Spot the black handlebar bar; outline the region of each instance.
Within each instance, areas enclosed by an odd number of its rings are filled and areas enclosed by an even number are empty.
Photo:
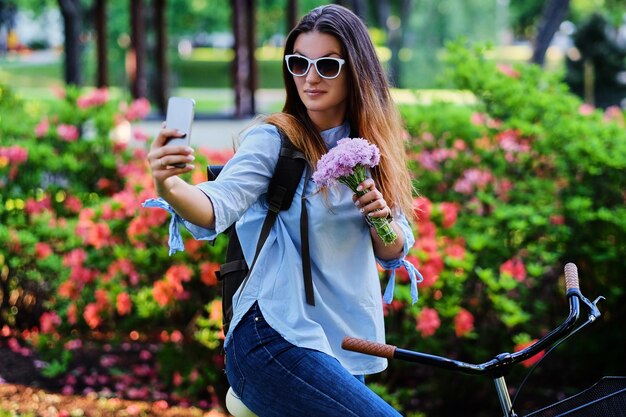
[[[489,361],[479,364],[473,364],[444,357],[399,348],[395,346],[349,337],[343,338],[342,349],[390,359],[398,359],[468,374],[485,374],[494,377],[504,376],[512,365],[523,361],[535,355],[541,351],[551,346],[574,331],[574,327],[579,318],[581,301],[588,311],[588,322],[594,321],[601,314],[596,306],[597,300],[593,303],[586,299],[580,292],[577,268],[575,264],[569,262],[565,267],[566,294],[569,300],[569,315],[561,325],[531,345],[515,353],[501,353]]]

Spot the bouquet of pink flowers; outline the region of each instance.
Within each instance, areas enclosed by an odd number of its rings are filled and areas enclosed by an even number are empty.
[[[348,186],[359,197],[365,194],[367,190],[357,191],[357,186],[367,178],[367,169],[377,166],[380,160],[380,152],[378,148],[363,138],[343,138],[338,141],[336,146],[323,155],[318,162],[316,171],[313,175],[313,179],[318,186],[323,187],[331,186],[339,182]],[[390,221],[387,217],[368,217],[367,220],[375,229],[385,245],[392,244],[397,239],[397,235],[391,226]]]

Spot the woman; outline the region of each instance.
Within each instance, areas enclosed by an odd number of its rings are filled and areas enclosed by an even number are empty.
[[[381,162],[360,186],[368,192],[358,199],[346,186],[338,186],[319,193],[314,183],[303,176],[294,199],[305,196],[309,215],[310,252],[316,305],[307,304],[304,298],[300,250],[300,204],[294,204],[280,214],[238,299],[230,329],[225,341],[227,377],[233,389],[250,409],[260,416],[397,416],[397,412],[365,386],[363,375],[379,372],[386,368],[387,360],[341,350],[341,340],[347,335],[384,342],[384,329],[381,293],[376,261],[384,268],[411,267],[403,258],[415,241],[405,214],[412,213],[411,182],[407,171],[400,119],[391,99],[384,73],[364,25],[357,16],[344,7],[332,5],[316,8],[303,18],[287,38],[283,68],[287,96],[283,112],[267,117],[266,123],[253,127],[244,135],[240,147],[215,181],[193,186],[180,179],[178,175],[192,170],[193,149],[164,145],[177,132],[164,128],[153,143],[148,157],[157,192],[184,221],[185,226],[199,239],[212,239],[234,222],[248,263],[250,263],[267,209],[265,194],[277,160],[281,143],[277,127],[283,130],[312,166],[343,137],[363,137],[380,148]],[[390,217],[398,237],[394,243],[386,246],[363,216]],[[188,163],[184,168],[173,167],[180,162]]]

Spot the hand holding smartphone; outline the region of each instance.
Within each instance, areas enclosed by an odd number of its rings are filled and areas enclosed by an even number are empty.
[[[190,142],[191,128],[194,116],[195,103],[194,99],[178,97],[169,97],[166,116],[166,127],[169,129],[174,129],[184,134],[182,137],[171,137],[166,144],[166,146],[189,146]],[[183,168],[187,165],[184,162],[179,164],[174,164],[175,167],[179,168]]]

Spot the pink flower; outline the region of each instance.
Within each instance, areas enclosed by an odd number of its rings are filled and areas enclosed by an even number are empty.
[[[38,259],[42,259],[46,258],[52,254],[53,252],[51,246],[44,242],[37,242],[35,245],[35,252],[36,256]]]
[[[462,260],[465,256],[465,249],[462,245],[458,244],[449,244],[451,245],[446,245],[445,250],[446,255],[447,255],[452,258]]]
[[[459,209],[459,204],[452,202],[441,202],[440,206],[443,216],[442,225],[445,229],[452,227],[456,223],[458,215]]]
[[[57,128],[57,133],[61,139],[65,141],[72,142],[77,140],[79,136],[79,131],[77,127],[72,125],[64,124],[60,124]]]
[[[77,106],[82,109],[86,109],[91,107],[105,104],[109,98],[109,93],[107,88],[100,88],[96,89],[89,93],[81,96],[77,100]]]
[[[461,337],[472,331],[474,328],[474,317],[470,312],[465,309],[461,308],[457,314],[454,319],[455,331],[457,337]]]
[[[133,101],[127,109],[121,108],[122,111],[125,112],[125,118],[129,121],[133,121],[143,119],[149,115],[151,106],[149,100],[145,98],[140,98]]]
[[[427,220],[430,218],[432,210],[432,203],[428,198],[424,197],[416,197],[413,202],[413,208],[415,216],[421,220]]]
[[[476,112],[472,113],[471,118],[470,120],[472,124],[480,126],[486,124],[487,117],[486,115],[482,113],[481,113]]]
[[[64,204],[65,208],[74,213],[79,213],[82,208],[82,202],[77,197],[70,195],[65,199]]]
[[[359,171],[359,168],[363,169],[363,175],[365,175],[364,168],[367,167],[372,168],[378,165],[380,158],[380,152],[377,146],[362,138],[343,138],[338,141],[336,146],[332,148],[325,154],[320,159],[317,164],[316,170],[313,175],[313,179],[318,186],[323,187],[328,187],[334,185],[337,181],[342,182],[351,187],[351,182],[347,182]],[[354,177],[354,189],[364,178],[360,181],[360,176]]]
[[[593,105],[585,103],[583,103],[579,108],[579,114],[585,116],[593,114],[594,110],[595,112],[595,108]]]
[[[173,343],[177,343],[177,344],[182,342],[184,338],[183,333],[178,330],[174,330],[170,335],[170,339]]]
[[[135,128],[133,131],[133,137],[136,141],[141,142],[146,142],[150,139],[150,135],[146,132],[143,130],[139,128]]]
[[[439,317],[438,313],[434,308],[424,307],[421,312],[417,318],[417,322],[416,329],[420,331],[423,337],[432,336],[439,327],[441,323]]]
[[[132,308],[132,302],[130,297],[128,293],[122,292],[117,295],[116,300],[116,308],[119,315],[122,316],[126,315],[130,313]]]
[[[562,215],[551,215],[550,218],[550,223],[554,225],[563,225],[565,222],[564,216]]]
[[[207,262],[200,264],[200,276],[201,280],[205,285],[210,286],[217,286],[217,278],[216,273],[219,269],[219,265],[215,263],[211,262]]]
[[[56,332],[56,327],[61,324],[61,319],[56,312],[43,312],[40,317],[40,329],[43,334],[48,334]]]
[[[43,118],[37,125],[35,129],[35,136],[39,138],[43,137],[47,134],[50,127],[50,126],[49,122],[47,118]]]
[[[89,303],[85,308],[83,315],[84,320],[91,329],[96,329],[102,323],[102,319],[100,313],[100,309],[97,304],[93,303]]]
[[[500,266],[500,274],[507,274],[513,277],[516,281],[521,282],[526,278],[526,271],[524,263],[521,259],[516,257],[508,260]]]
[[[177,387],[181,385],[183,381],[182,374],[181,376],[180,372],[176,371],[173,375],[172,380],[173,385]]]
[[[516,78],[516,79],[520,77],[520,73],[512,67],[510,65],[504,64],[497,64],[496,67],[498,71],[507,76],[511,78]]]

